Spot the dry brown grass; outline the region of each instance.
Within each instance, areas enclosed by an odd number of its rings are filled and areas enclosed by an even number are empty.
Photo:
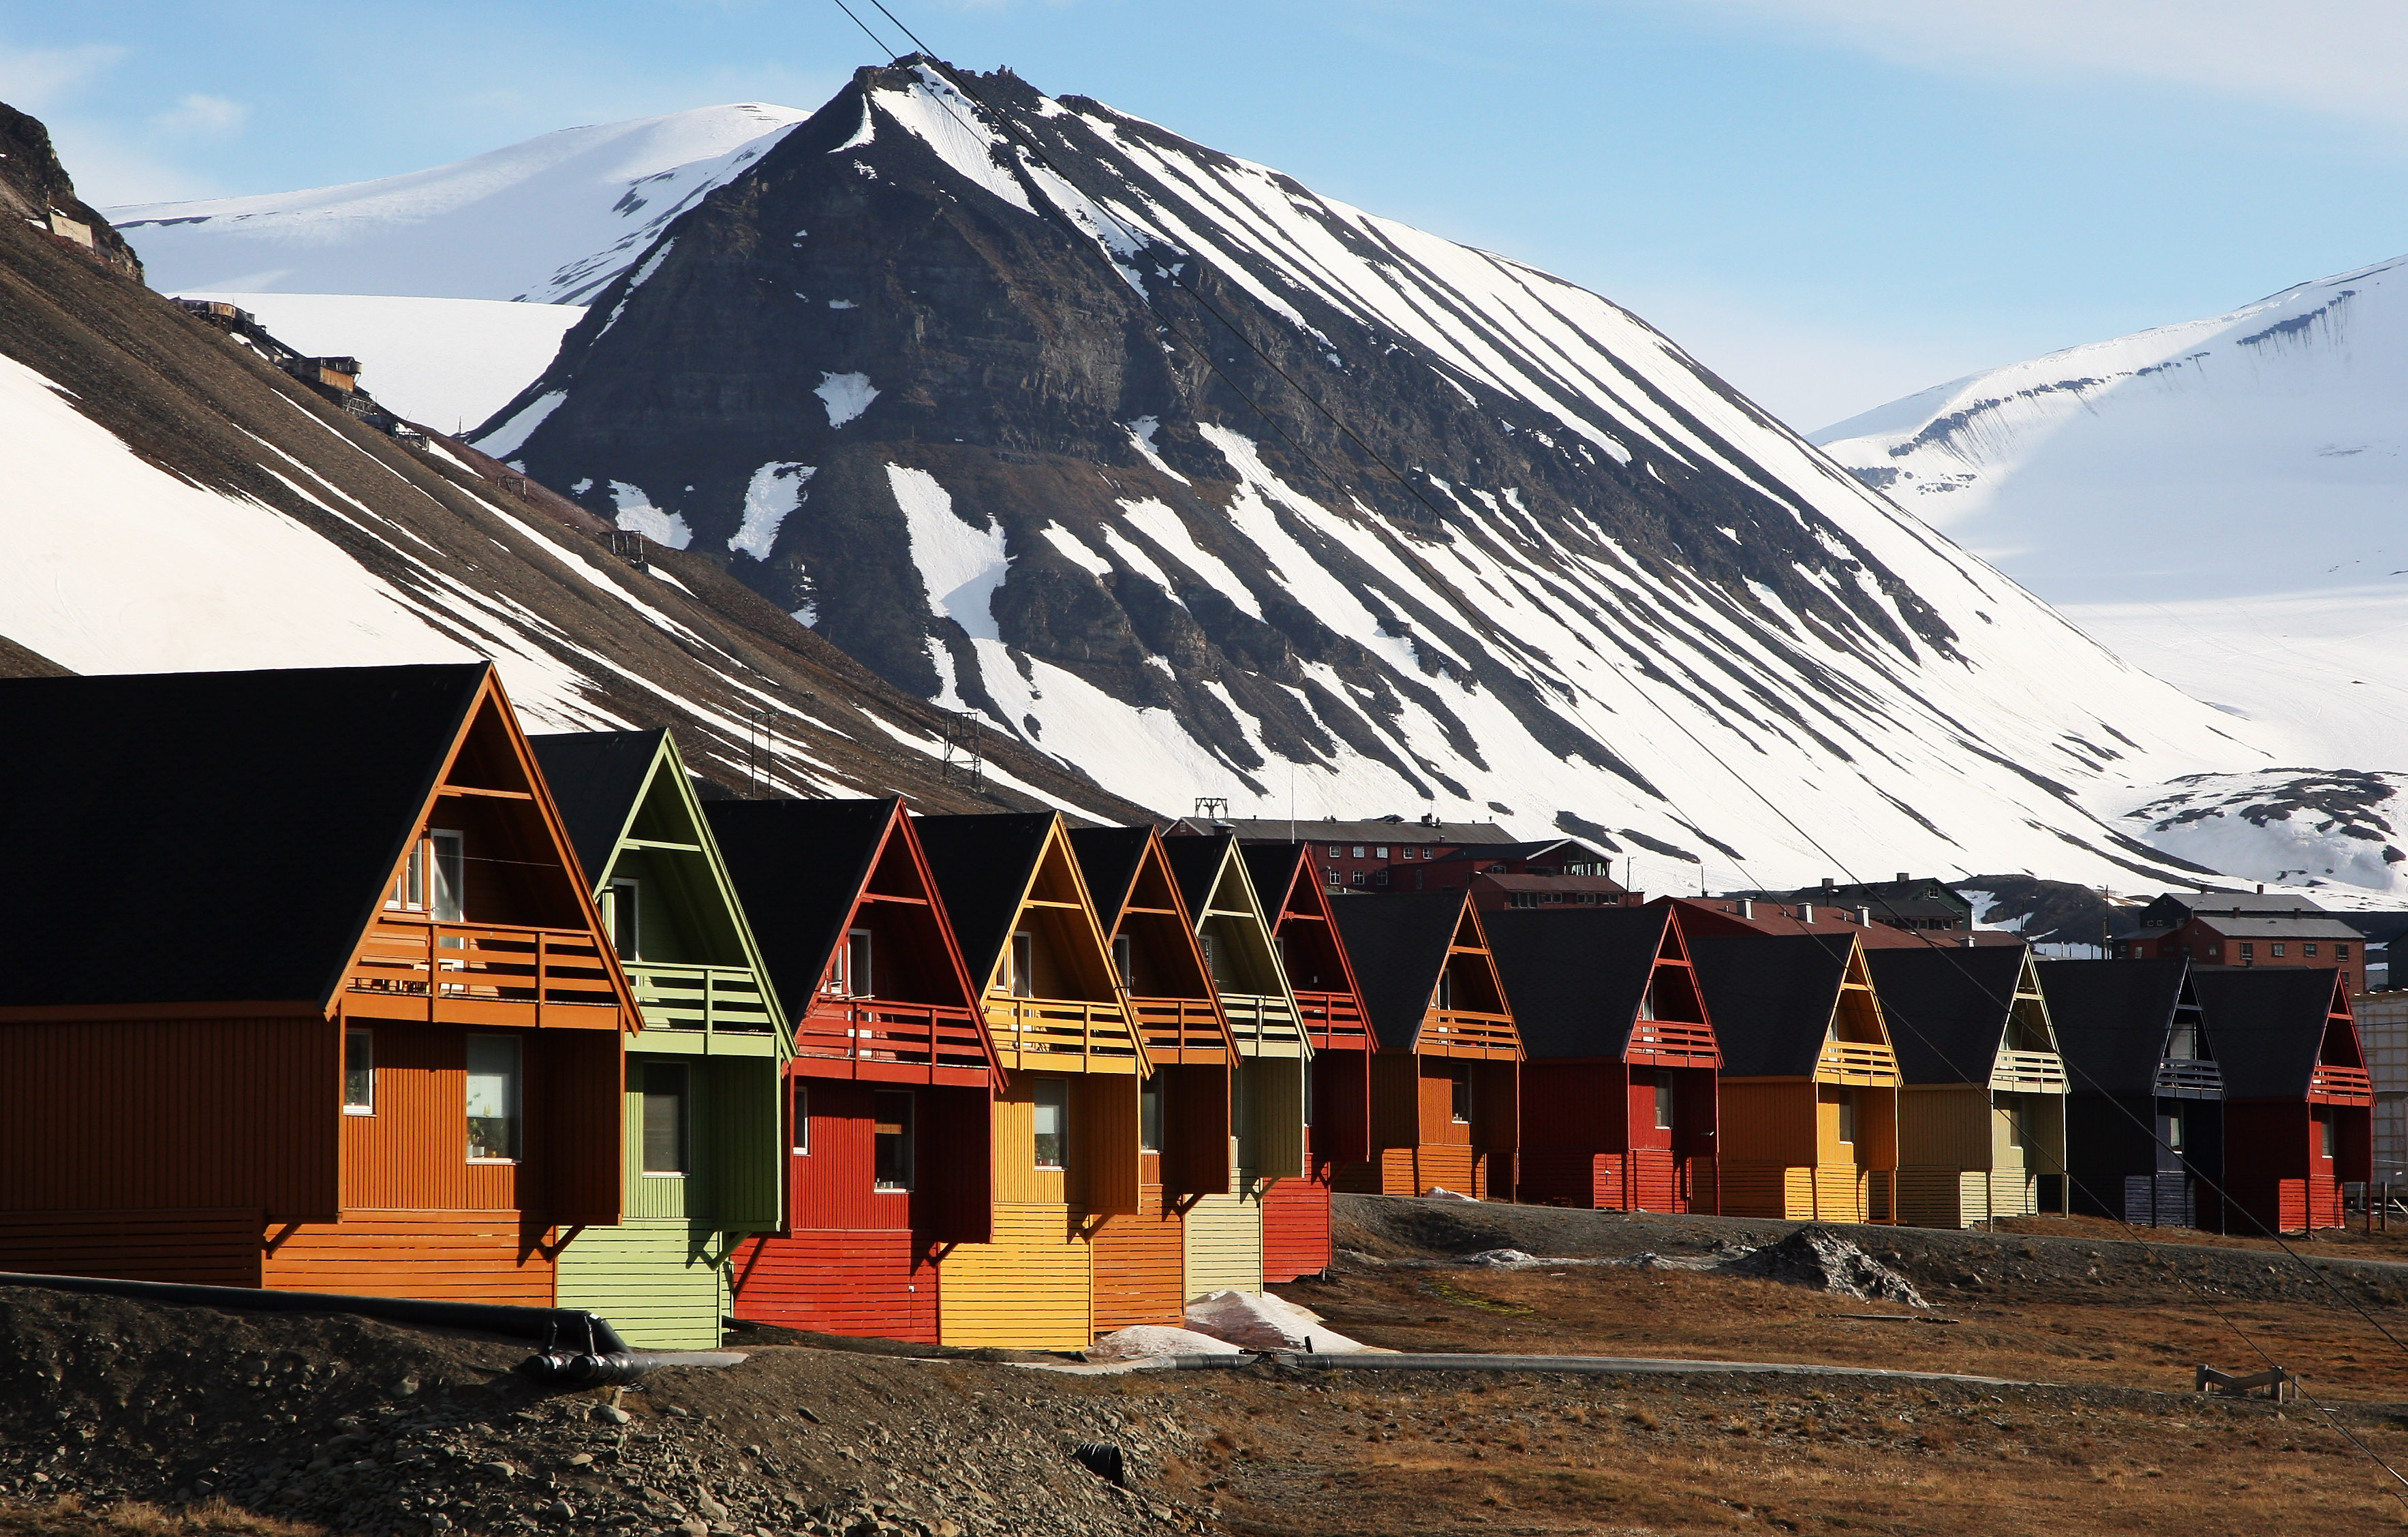
[[[105,1504],[93,1503],[68,1494],[50,1502],[31,1503],[0,1498],[0,1533],[7,1537],[324,1537],[320,1528],[253,1514],[215,1499],[174,1510],[141,1501],[122,1501]]]

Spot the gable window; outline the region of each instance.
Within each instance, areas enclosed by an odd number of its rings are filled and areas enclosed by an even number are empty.
[[[624,960],[638,960],[641,955],[641,906],[639,883],[634,879],[615,879],[609,885],[604,917],[616,952]]]
[[[792,1085],[791,1122],[790,1133],[792,1152],[798,1156],[808,1156],[810,1152],[810,1125],[808,1085],[798,1082]]]
[[[1838,1141],[1844,1144],[1854,1144],[1857,1139],[1857,1100],[1856,1092],[1851,1088],[1840,1091],[1837,1102],[1838,1117]]]
[[[1133,988],[1133,945],[1131,936],[1118,933],[1112,939],[1112,957],[1116,972],[1124,988]]]
[[[2170,1059],[2190,1060],[2198,1058],[2198,1028],[2195,1023],[2186,1021],[2175,1024],[2171,1033],[2165,1056]]]
[[[2337,1149],[2336,1124],[2332,1108],[2327,1104],[2314,1107],[2313,1114],[2315,1123],[2318,1156],[2326,1161],[2335,1157]]]
[[[1035,938],[1031,931],[1019,931],[1012,934],[1010,946],[1008,967],[1008,990],[1013,997],[1029,998],[1035,997]]]
[[[878,1190],[906,1192],[913,1188],[915,1153],[914,1097],[910,1091],[878,1091],[873,1095],[874,1183]]]
[[[1149,1079],[1140,1086],[1140,1149],[1144,1152],[1159,1153],[1162,1149],[1163,1125],[1163,1093],[1160,1079]]]
[[[515,1161],[521,1155],[521,1042],[513,1036],[469,1035],[466,1041],[466,1080],[467,1156],[472,1161]]]
[[[689,1070],[684,1064],[648,1063],[642,1065],[641,1118],[642,1171],[646,1175],[681,1176],[689,1171]]]
[[[366,1028],[348,1028],[345,1033],[344,1081],[344,1113],[368,1116],[375,1112],[375,1079],[373,1032]]]
[[[1434,989],[1431,1003],[1432,1008],[1440,1011],[1451,1010],[1453,998],[1452,970],[1451,967],[1442,970]]]
[[[1451,1118],[1454,1124],[1468,1125],[1471,1122],[1472,1104],[1471,1086],[1469,1064],[1453,1063],[1448,1066],[1450,1080],[1450,1101]]]
[[[1674,1124],[1674,1085],[1670,1072],[1658,1070],[1654,1085],[1655,1125],[1658,1130],[1670,1130]]]
[[[1035,1168],[1050,1170],[1063,1170],[1067,1149],[1068,1082],[1059,1078],[1039,1078],[1033,1082],[1032,1123]]]

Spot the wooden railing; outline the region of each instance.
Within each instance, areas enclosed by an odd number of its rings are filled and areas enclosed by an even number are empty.
[[[431,1021],[447,1018],[483,1023],[542,1025],[547,1009],[616,1009],[618,1001],[604,952],[589,932],[509,926],[416,922],[378,919],[344,983],[347,994],[385,1003],[407,999],[412,1013]]]
[[[1426,1017],[1421,1035],[1420,1053],[1433,1055],[1510,1058],[1518,1055],[1518,1038],[1509,1015],[1432,1009]]]
[[[2001,1051],[1996,1060],[1988,1086],[1996,1091],[2064,1093],[2068,1086],[2062,1057],[2054,1052]]]
[[[1712,1030],[1702,1023],[1658,1020],[1640,1020],[1635,1023],[1625,1060],[1643,1060],[1678,1065],[1687,1063],[1710,1067],[1719,1056]]]
[[[1118,1004],[991,996],[986,998],[986,1018],[1000,1062],[1012,1070],[1051,1068],[1075,1071],[1136,1071],[1140,1056],[1137,1038],[1123,1009]]]
[[[1226,1060],[1229,1047],[1218,1015],[1210,1002],[1194,998],[1131,998],[1129,1009],[1149,1054],[1160,1054],[1166,1059],[1207,1057],[1215,1062]]]
[[[2206,1096],[2220,1095],[2223,1085],[2219,1068],[2214,1061],[2193,1058],[2171,1058],[2161,1060],[2156,1073],[2152,1091],[2161,1096]]]
[[[1231,1032],[1241,1050],[1262,1046],[1294,1048],[1301,1039],[1299,1020],[1283,996],[1224,993],[1223,1001]]]
[[[2360,1068],[2319,1063],[2312,1073],[2309,1094],[2370,1099],[2372,1094],[2371,1076],[2367,1070]]]
[[[631,961],[625,968],[647,1029],[769,1034],[775,1026],[756,977],[748,968],[713,966],[679,966]]]
[[[1298,991],[1295,995],[1299,1011],[1301,1026],[1317,1050],[1369,1050],[1371,1043],[1361,1007],[1353,994]]]
[[[1820,1079],[1889,1086],[1898,1083],[1898,1069],[1894,1052],[1886,1045],[1828,1040],[1822,1047],[1815,1076]]]
[[[796,1057],[928,1070],[989,1070],[991,1064],[971,1010],[960,1007],[823,996],[816,998],[796,1029]]]

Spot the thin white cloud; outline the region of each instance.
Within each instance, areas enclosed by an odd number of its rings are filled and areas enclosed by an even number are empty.
[[[1707,9],[1743,16],[1750,22],[1844,46],[1897,64],[1942,71],[2018,77],[2114,77],[2207,89],[2219,94],[2387,124],[2408,124],[2408,7],[2396,0],[1699,0]]]
[[[238,131],[249,118],[251,106],[222,97],[195,93],[183,95],[173,109],[154,115],[150,121],[156,129],[181,136],[224,136]]]
[[[21,47],[0,40],[0,99],[24,111],[39,114],[124,57],[126,50],[115,45],[89,44],[64,48]]]

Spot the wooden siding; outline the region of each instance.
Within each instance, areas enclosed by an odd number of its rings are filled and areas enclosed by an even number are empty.
[[[1302,1175],[1307,1170],[1305,1111],[1306,1063],[1297,1056],[1268,1056],[1247,1059],[1240,1064],[1242,1123],[1238,1128],[1239,1149],[1235,1169],[1241,1178],[1272,1179]]]
[[[629,1217],[614,1228],[588,1228],[572,1235],[561,1249],[556,1263],[556,1305],[601,1313],[631,1345],[646,1349],[718,1349],[727,1288],[718,1233],[709,1226],[677,1217]]]
[[[1063,1204],[997,1203],[992,1243],[956,1244],[940,1261],[940,1337],[943,1343],[1043,1349],[1082,1349],[1094,1340],[1092,1261],[1072,1213]]]
[[[1330,1188],[1326,1182],[1313,1177],[1278,1180],[1269,1185],[1262,1197],[1264,1281],[1267,1285],[1286,1283],[1327,1270],[1333,1260]]]
[[[1386,1148],[1376,1160],[1344,1166],[1340,1170],[1334,1188],[1352,1193],[1419,1196],[1435,1186],[1483,1199],[1491,1199],[1488,1158],[1467,1145]]]
[[[514,1211],[366,1213],[330,1223],[269,1226],[262,1284],[276,1289],[544,1306],[554,1304],[554,1268],[544,1232],[523,1230]]]
[[[1263,1214],[1259,1202],[1243,1195],[1230,1194],[1200,1196],[1185,1216],[1185,1294],[1188,1300],[1223,1289],[1260,1292],[1263,1283]]]
[[[28,1212],[0,1212],[0,1271],[230,1286],[256,1286],[261,1284],[262,1214],[255,1209]]]
[[[1857,1087],[1856,1142],[1841,1142],[1840,1094],[1852,1091],[1799,1079],[1724,1080],[1720,1083],[1722,1143],[1716,1168],[1721,1213],[1729,1215],[1845,1221],[1892,1220],[1897,1142],[1896,1089]]]
[[[755,1240],[740,1245],[731,1268],[737,1317],[830,1334],[891,1338],[923,1343],[939,1343],[940,1329],[939,1267],[926,1258],[910,1232],[903,1230],[800,1228],[771,1240]]]
[[[1094,1330],[1098,1334],[1140,1324],[1178,1326],[1183,1322],[1183,1283],[1184,1223],[1175,1201],[1166,1202],[1161,1185],[1146,1183],[1140,1212],[1106,1216],[1095,1227],[1090,1243],[1094,1299]]]
[[[853,1229],[908,1232],[912,1227],[912,1194],[875,1188],[874,1084],[816,1079],[805,1081],[810,1112],[809,1154],[793,1154],[794,1225],[797,1230]],[[922,1112],[930,1107],[914,1104],[915,1127],[923,1125]],[[919,1171],[937,1172],[924,1164]]]
[[[356,1019],[351,1027],[370,1030],[376,1070],[375,1113],[341,1115],[343,1206],[350,1210],[457,1210],[486,1206],[485,1199],[471,1199],[466,1147],[465,1058],[466,1032],[459,1027]]]
[[[258,1208],[270,1218],[330,1220],[339,1212],[340,1032],[321,1015],[0,1024],[0,1210],[84,1210]]]

